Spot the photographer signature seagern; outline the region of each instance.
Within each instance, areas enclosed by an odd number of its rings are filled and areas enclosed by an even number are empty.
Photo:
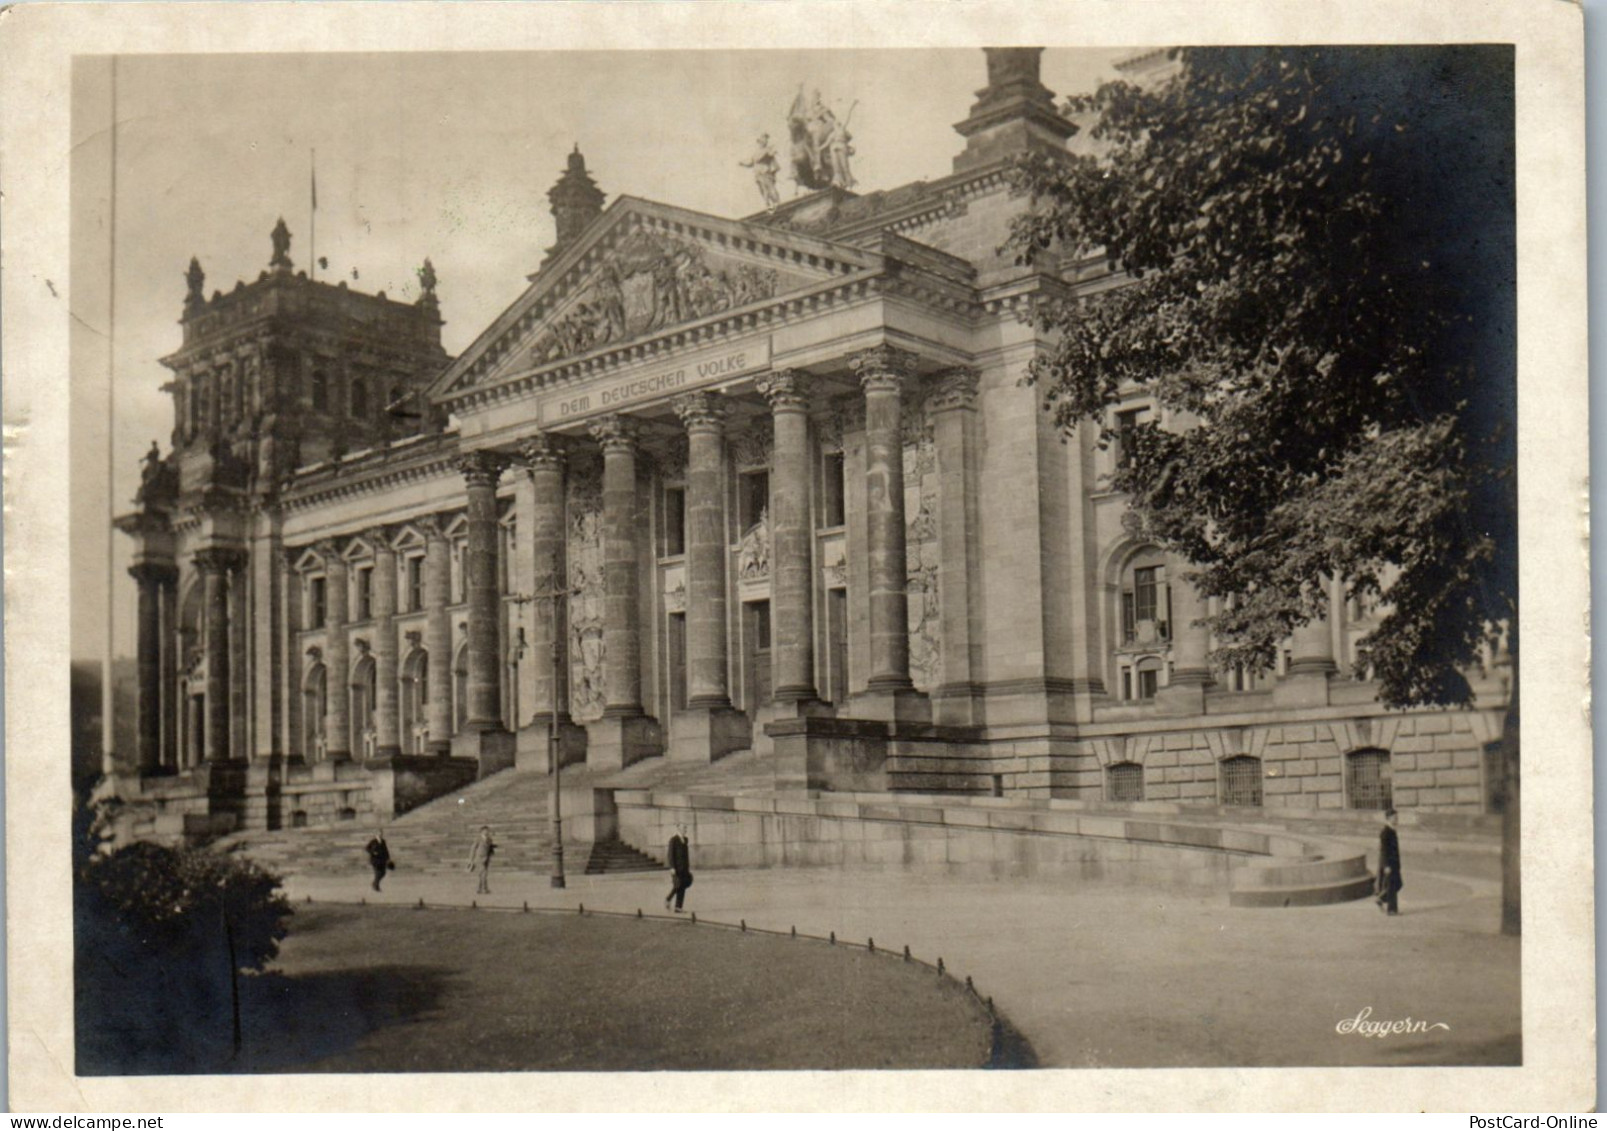
[[[1426,1032],[1437,1029],[1450,1030],[1450,1026],[1443,1022],[1427,1022],[1410,1018],[1372,1021],[1373,1008],[1367,1005],[1356,1016],[1340,1020],[1335,1026],[1335,1031],[1342,1035],[1356,1034],[1362,1036],[1382,1039],[1394,1035]]]

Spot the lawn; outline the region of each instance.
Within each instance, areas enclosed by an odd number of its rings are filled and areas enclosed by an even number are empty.
[[[985,1010],[962,989],[919,964],[808,940],[728,931],[682,921],[487,911],[301,905],[273,970],[242,981],[243,1052],[231,1061],[227,1008],[218,1025],[188,1025],[190,1040],[165,1043],[148,1024],[136,1048],[125,1029],[85,1035],[78,1071],[90,1074],[125,1072],[293,1072],[931,1068],[986,1067],[995,1057],[993,1027]],[[1031,1063],[1030,1049],[1006,1032],[1007,1061],[1020,1067]]]

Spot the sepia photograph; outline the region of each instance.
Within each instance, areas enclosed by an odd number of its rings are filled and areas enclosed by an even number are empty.
[[[1422,1069],[1573,1065],[1557,1098],[1595,1093],[1585,677],[1559,667],[1554,613],[1521,609],[1585,590],[1583,557],[1563,561],[1521,513],[1534,462],[1584,474],[1583,423],[1548,450],[1518,411],[1531,386],[1519,318],[1522,44],[1493,35],[1308,42],[1146,27],[1127,42],[971,27],[935,42],[543,41],[527,8],[521,38],[496,50],[414,40],[69,52],[61,169],[71,273],[49,284],[64,328],[63,553],[45,560],[68,604],[49,610],[61,748],[7,749],[8,800],[48,821],[70,1037],[51,1054],[72,1081],[180,1088],[184,1078],[375,1077],[348,1102],[379,1107],[386,1079],[535,1081],[578,1072],[629,1090],[633,1075],[842,1073],[930,1070],[1068,1088],[1107,1069],[1389,1069],[1403,1091]],[[1553,949],[1582,978],[1541,1046],[1533,977]],[[1582,344],[1552,411],[1583,418]],[[1519,724],[1520,640],[1532,641],[1530,728]],[[7,457],[28,438],[8,387]],[[1312,1096],[1313,1110],[1413,1102]],[[18,796],[20,756],[52,787]],[[270,1089],[240,1105],[275,1111],[298,1100]],[[8,544],[25,483],[6,477]]]

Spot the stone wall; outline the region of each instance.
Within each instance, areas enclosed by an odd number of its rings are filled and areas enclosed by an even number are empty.
[[[904,870],[968,876],[1047,876],[1226,892],[1234,873],[1254,860],[1273,856],[1294,861],[1311,856],[1311,844],[1295,835],[1181,823],[1163,815],[1094,813],[1077,809],[1076,803],[978,799],[965,804],[916,803],[874,794],[850,794],[819,798],[716,797],[618,789],[614,795],[620,839],[640,849],[660,854],[677,825],[690,829],[694,870],[745,867],[811,867]]]

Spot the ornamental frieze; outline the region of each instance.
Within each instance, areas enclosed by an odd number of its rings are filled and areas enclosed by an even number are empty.
[[[709,265],[701,245],[653,233],[637,232],[626,238],[570,307],[567,314],[545,327],[528,349],[531,363],[542,366],[582,352],[775,296],[779,280],[776,271],[744,265],[724,270]]]

